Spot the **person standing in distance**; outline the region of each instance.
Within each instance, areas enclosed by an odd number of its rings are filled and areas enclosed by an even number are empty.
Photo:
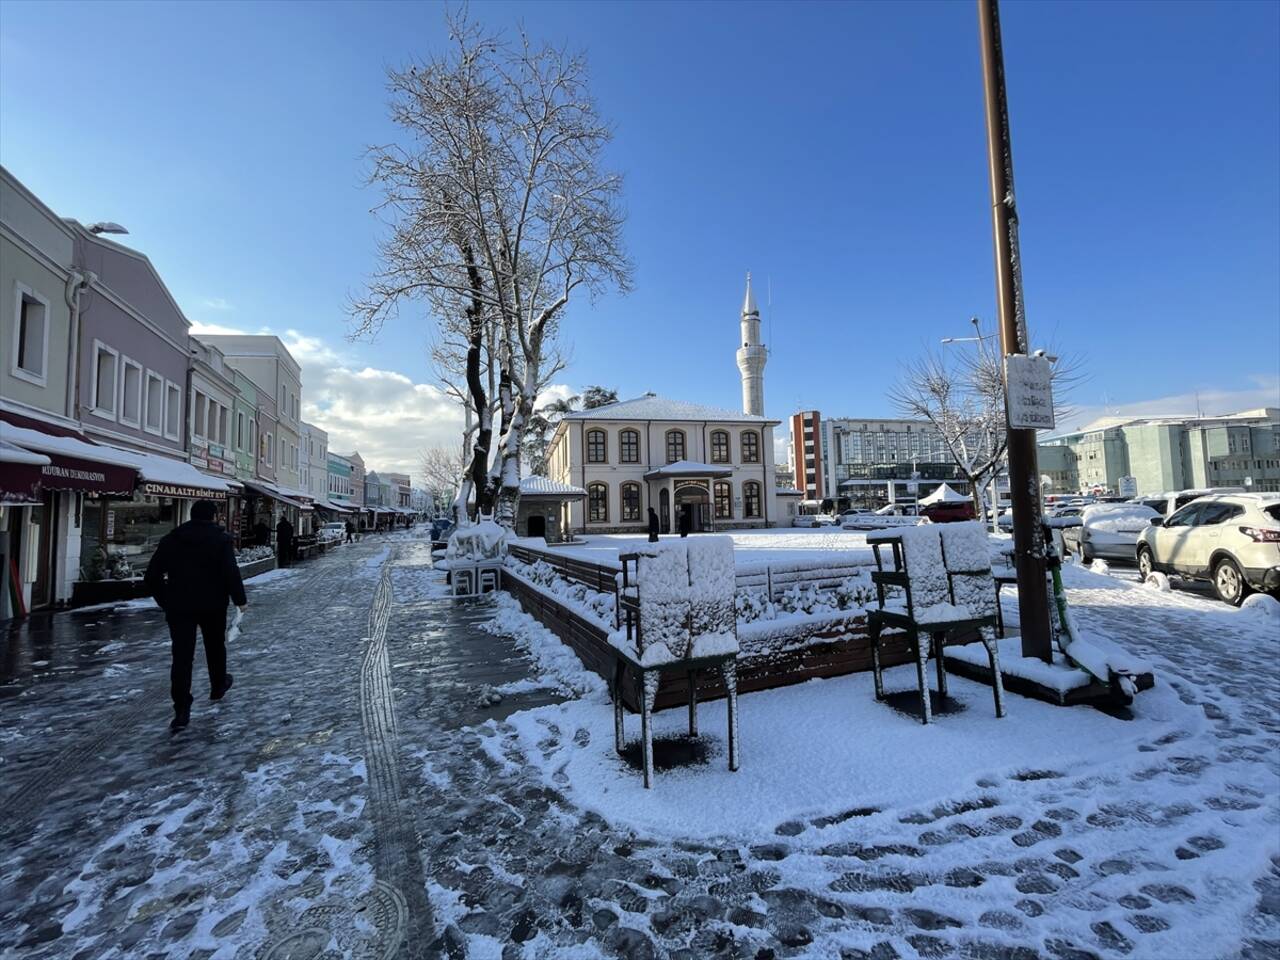
[[[293,558],[293,545],[294,527],[283,514],[276,527],[277,547],[277,558],[278,564],[281,568],[290,566]]]
[[[232,686],[233,677],[226,669],[226,629],[228,600],[243,609],[247,601],[231,538],[214,520],[217,506],[210,500],[199,500],[192,506],[191,519],[163,537],[145,573],[145,583],[168,621],[172,644],[171,691],[175,714],[170,727],[176,731],[188,726],[192,701],[191,686],[197,627],[202,635],[211,688],[210,700],[220,700]]]

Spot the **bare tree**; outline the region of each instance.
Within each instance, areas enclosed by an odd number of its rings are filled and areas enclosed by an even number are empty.
[[[999,471],[1006,452],[1007,428],[1002,357],[992,344],[995,334],[984,335],[980,324],[975,320],[977,350],[957,350],[942,354],[932,351],[904,365],[901,376],[887,397],[903,416],[928,421],[940,435],[950,457],[970,485],[977,518],[983,516],[981,487]],[[1059,403],[1059,393],[1064,397],[1077,378],[1075,362],[1059,360],[1054,365],[1055,411],[1060,419],[1069,414]]]
[[[375,334],[407,299],[424,299],[441,323],[433,354],[448,390],[462,398],[475,417],[471,459],[459,492],[462,503],[473,488],[477,512],[494,511],[500,524],[513,525],[518,498],[522,441],[538,395],[563,362],[556,345],[560,322],[571,298],[583,293],[593,297],[607,288],[629,289],[631,268],[621,246],[620,176],[602,169],[603,153],[612,133],[599,118],[587,87],[584,58],[550,46],[535,47],[526,34],[510,45],[484,33],[463,14],[450,16],[452,52],[389,74],[392,117],[407,135],[407,143],[373,147],[371,180],[383,187],[385,198],[379,209],[390,219],[390,234],[379,244],[381,263],[365,295],[353,304],[357,334]]]
[[[455,498],[460,482],[468,463],[469,458],[460,447],[453,450],[439,446],[426,449],[422,454],[421,469],[425,489],[433,495],[433,500],[444,501]]]

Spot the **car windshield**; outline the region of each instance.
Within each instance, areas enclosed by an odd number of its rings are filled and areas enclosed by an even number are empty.
[[[1274,504],[1264,508],[1263,512],[1273,521],[1280,522],[1280,504]]]
[[[1168,519],[1164,525],[1166,527],[1176,527],[1192,525],[1195,521],[1195,516],[1200,512],[1201,506],[1199,503],[1193,503],[1177,511]]]

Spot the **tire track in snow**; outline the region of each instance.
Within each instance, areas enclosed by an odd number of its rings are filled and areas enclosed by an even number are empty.
[[[426,891],[413,812],[404,795],[399,768],[399,737],[386,636],[393,603],[391,572],[396,554],[394,547],[384,563],[369,611],[368,637],[360,672],[360,709],[366,752],[370,801],[376,840],[375,871],[378,880],[401,896],[407,908],[407,922],[400,930],[388,931],[387,935],[404,943],[408,957],[424,956],[433,934],[433,921]],[[396,945],[387,943],[389,954]]]

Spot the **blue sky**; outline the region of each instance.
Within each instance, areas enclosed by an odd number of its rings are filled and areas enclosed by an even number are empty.
[[[648,390],[733,407],[741,398],[733,355],[745,271],[773,287],[765,328],[773,352],[766,373],[766,412],[780,419],[802,406],[833,415],[891,415],[885,396],[901,360],[995,312],[976,14],[970,2],[936,4],[472,4],[472,14],[495,29],[522,23],[532,35],[586,50],[601,111],[617,128],[609,158],[626,175],[627,243],[637,267],[633,294],[573,304],[565,329],[574,357],[565,384],[606,383],[627,396]],[[404,465],[414,449],[447,436],[454,416],[432,393],[425,351],[431,319],[409,310],[373,344],[347,344],[345,304],[374,263],[376,193],[363,186],[364,146],[398,136],[386,119],[385,69],[441,48],[445,34],[438,4],[23,4],[0,4],[0,161],[62,215],[125,223],[130,243],[150,255],[193,322],[294,333],[318,419],[336,432],[339,445],[382,443],[373,459]],[[1029,322],[1034,340],[1081,358],[1088,378],[1074,397],[1085,418],[1108,408],[1222,408],[1280,402],[1280,4],[1070,4],[1006,3],[1003,14]],[[370,441],[364,423],[396,434],[394,442]]]

